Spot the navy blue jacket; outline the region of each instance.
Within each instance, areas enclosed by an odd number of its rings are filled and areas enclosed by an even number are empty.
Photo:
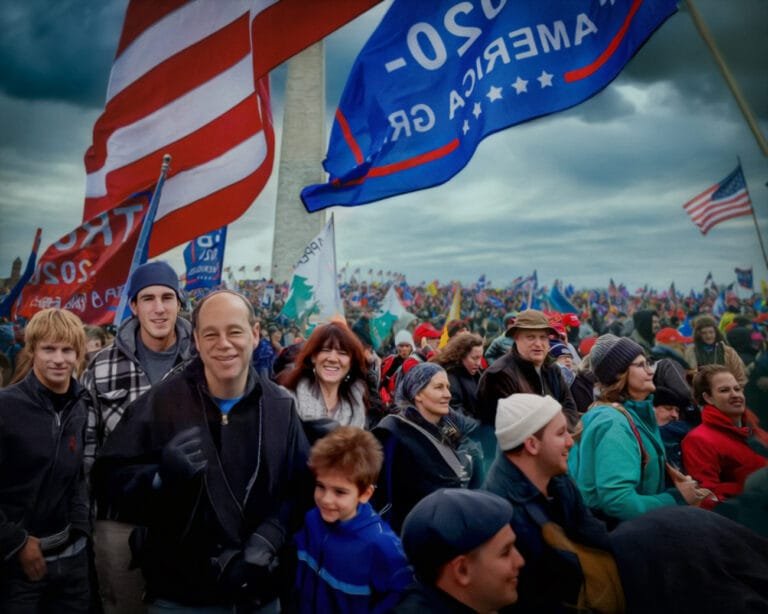
[[[413,576],[399,539],[374,511],[370,504],[359,504],[356,516],[346,522],[324,523],[317,507],[307,513],[304,529],[295,536],[299,562],[296,584],[299,600],[299,611],[309,614],[316,612],[353,613],[382,613],[391,611],[407,586],[413,582]]]
[[[594,517],[584,503],[576,486],[567,475],[558,476],[551,479],[548,487],[549,497],[540,492],[526,476],[503,454],[499,454],[489,472],[483,488],[509,500],[514,508],[512,528],[516,535],[516,545],[526,562],[520,573],[518,593],[520,598],[514,607],[514,612],[571,612],[561,605],[562,602],[575,603],[584,578],[576,555],[554,549],[544,542],[539,524],[531,514],[531,509],[536,505],[548,520],[559,524],[574,542],[610,551],[607,531],[604,523]]]

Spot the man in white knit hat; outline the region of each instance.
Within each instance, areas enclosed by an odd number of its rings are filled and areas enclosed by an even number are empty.
[[[583,581],[583,572],[577,557],[547,545],[542,535],[542,525],[552,522],[559,524],[573,541],[602,550],[609,550],[606,526],[593,516],[585,505],[576,486],[567,475],[567,456],[574,444],[561,405],[553,397],[520,393],[498,400],[495,428],[501,454],[497,456],[489,471],[484,488],[510,501],[515,509],[511,527],[518,537],[518,548],[528,564],[521,570],[518,609],[523,612],[546,611],[559,612],[564,607],[574,606],[579,602]]]

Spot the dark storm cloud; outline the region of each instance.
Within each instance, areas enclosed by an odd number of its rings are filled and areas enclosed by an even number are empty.
[[[53,2],[42,0],[5,0],[0,15],[0,91],[17,98],[31,100],[63,101],[86,107],[99,107],[103,105],[108,75],[115,49],[127,0],[57,0]]]
[[[680,2],[680,10],[653,35],[653,44],[644,46],[622,74],[623,79],[647,83],[664,80],[685,94],[686,102],[692,107],[717,105],[727,98],[729,103],[732,98],[709,50],[696,29],[684,2]],[[768,55],[768,3],[764,0],[742,0],[727,2],[720,0],[695,0],[695,4],[727,64],[756,115],[768,120],[768,79],[766,75],[766,59]]]

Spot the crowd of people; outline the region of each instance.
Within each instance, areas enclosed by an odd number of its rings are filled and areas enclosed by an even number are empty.
[[[141,265],[127,282],[132,315],[116,329],[92,326],[65,309],[43,309],[25,323],[0,323],[4,370],[0,402],[0,612],[616,612],[768,612],[768,328],[757,298],[718,306],[718,293],[641,292],[633,296],[620,288],[566,293],[576,311],[562,314],[529,287],[461,289],[462,314],[445,321],[454,288],[397,286],[412,317],[399,319],[381,344],[370,323],[389,286],[343,283],[347,317],[308,326],[280,316],[285,289],[263,281],[197,294],[189,311],[175,271],[163,261]]]

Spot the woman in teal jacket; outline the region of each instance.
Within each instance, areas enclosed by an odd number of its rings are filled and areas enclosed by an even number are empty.
[[[642,347],[631,339],[608,334],[600,337],[590,353],[592,368],[601,388],[599,400],[582,418],[583,430],[568,459],[569,472],[577,484],[588,506],[611,524],[638,516],[649,510],[665,506],[700,503],[706,494],[695,482],[686,476],[680,476],[675,488],[667,489],[665,485],[665,454],[652,403],[653,383],[653,370],[645,358]]]

